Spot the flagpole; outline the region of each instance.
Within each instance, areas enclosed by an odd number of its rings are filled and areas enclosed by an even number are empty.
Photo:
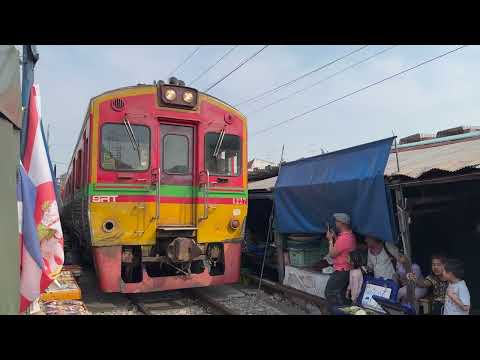
[[[58,198],[58,192],[55,175],[54,174],[54,170],[52,164],[51,158],[50,157],[48,141],[48,136],[46,139],[43,125],[42,116],[40,119],[40,128],[43,140],[45,145],[46,153],[50,171],[52,178],[54,181],[54,188],[57,200]]]

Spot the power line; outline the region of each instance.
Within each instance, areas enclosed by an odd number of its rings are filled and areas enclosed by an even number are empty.
[[[266,45],[261,49],[245,60],[243,61],[235,68],[229,73],[227,74],[219,80],[206,89],[205,92],[209,91],[210,90],[214,87],[216,86],[223,81],[232,74],[239,69],[249,61],[255,57],[268,47],[270,45]]]
[[[240,45],[236,45],[231,48],[223,55],[212,65],[201,73],[194,79],[190,82],[190,86],[192,85],[207,73],[217,65],[234,50]]]
[[[264,110],[272,106],[285,100],[289,99],[298,94],[316,86],[319,84],[324,82],[356,66],[366,62],[373,58],[382,54],[392,49],[398,45],[394,45],[378,52],[349,66],[341,70],[306,87],[294,92],[287,96],[279,99],[266,105],[251,112],[246,114],[249,116]]]
[[[370,84],[347,94],[316,107],[303,113],[297,115],[278,123],[271,126],[263,129],[251,135],[253,136],[265,132],[289,122],[304,116],[322,108],[358,93],[393,78],[415,69],[428,63],[432,62],[468,46],[469,45],[463,45],[440,55],[422,62],[416,65],[401,71],[385,78],[376,82]]]
[[[201,45],[197,47],[196,48],[192,53],[191,53],[173,70],[166,76],[167,78],[171,76],[174,73],[187,62],[198,52],[201,47]]]
[[[255,102],[259,100],[267,95],[271,95],[279,90],[284,87],[290,85],[327,67],[367,47],[369,45],[365,45],[338,58],[328,63],[322,65],[294,79],[280,85],[272,89],[266,91],[249,99],[243,101],[233,106],[237,107],[246,103]]]

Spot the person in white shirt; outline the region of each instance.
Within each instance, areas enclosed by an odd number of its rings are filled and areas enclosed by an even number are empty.
[[[468,315],[470,310],[470,294],[467,286],[464,280],[463,281],[464,273],[463,265],[459,260],[449,259],[445,264],[444,269],[443,278],[447,280],[449,284],[446,295],[443,315]]]
[[[384,242],[372,236],[366,236],[365,240],[368,248],[368,256],[367,267],[369,271],[373,272],[375,278],[392,279],[390,280],[398,281],[396,274],[396,263],[399,258],[399,251],[397,247],[392,244]]]

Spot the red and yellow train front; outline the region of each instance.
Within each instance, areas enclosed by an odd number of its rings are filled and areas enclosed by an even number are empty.
[[[89,207],[89,222],[94,262],[101,290],[108,292],[145,292],[233,283],[239,281],[241,237],[247,210],[247,192],[246,119],[237,111],[223,102],[184,86],[161,85],[157,86],[139,86],[113,91],[93,99],[91,103],[90,181],[88,187]]]

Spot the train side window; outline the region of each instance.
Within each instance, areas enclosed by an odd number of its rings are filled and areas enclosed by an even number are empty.
[[[105,124],[102,128],[102,132],[101,136],[102,140],[101,163],[101,167],[106,170],[123,171],[143,171],[149,169],[150,157],[150,128],[140,125],[131,125],[133,131],[136,143],[138,143],[138,149],[127,129],[124,124]]]
[[[163,170],[168,174],[177,174],[184,175],[190,173],[189,164],[189,144],[188,139],[185,135],[170,134],[166,134],[163,139]]]
[[[88,183],[88,163],[89,153],[88,142],[88,138],[85,138],[85,151],[84,156],[83,173],[82,178],[83,176],[83,183],[86,184]]]
[[[212,175],[227,176],[239,176],[241,171],[241,141],[239,136],[233,135],[225,135],[220,144],[218,144],[220,133],[207,133],[205,137],[205,163],[207,168]],[[215,148],[220,145],[215,157]]]
[[[82,152],[80,149],[77,156],[76,163],[77,167],[75,173],[76,177],[75,181],[76,187],[76,189],[80,189],[83,184],[82,183]]]
[[[76,160],[74,157],[73,161],[71,177],[72,182],[71,186],[72,192],[73,195],[76,185],[75,187],[76,173],[77,170],[76,165]]]

